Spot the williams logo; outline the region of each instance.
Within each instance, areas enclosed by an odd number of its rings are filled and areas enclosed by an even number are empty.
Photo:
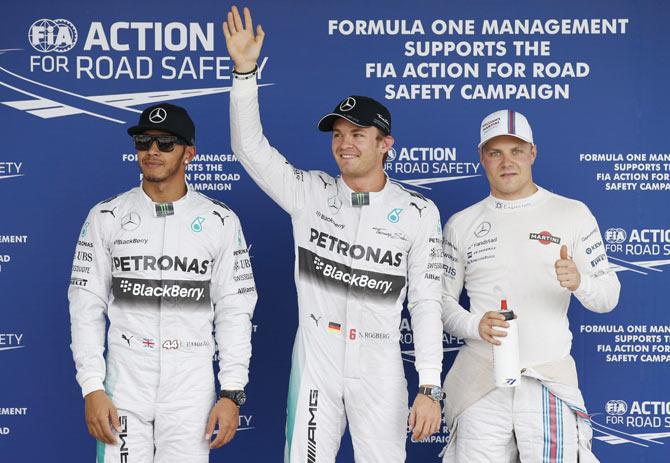
[[[71,22],[64,19],[41,19],[34,22],[30,27],[28,33],[30,43],[35,50],[44,53],[52,52],[63,53],[69,51],[75,46],[78,36],[76,28]]]
[[[550,232],[546,231],[542,231],[538,233],[529,233],[529,240],[535,240],[539,241],[543,245],[549,245],[550,243],[559,244],[562,242],[560,237],[553,236]]]

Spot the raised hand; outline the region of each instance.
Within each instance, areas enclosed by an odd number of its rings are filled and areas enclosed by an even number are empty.
[[[571,291],[577,290],[581,282],[581,276],[573,260],[568,255],[567,245],[562,245],[560,251],[560,258],[555,263],[555,268],[557,279],[562,287],[569,289]]]
[[[250,11],[246,6],[243,10],[245,24],[243,25],[241,16],[236,6],[234,5],[227,15],[227,20],[223,22],[222,26],[228,52],[234,63],[234,67],[237,72],[242,73],[250,72],[255,68],[258,57],[259,57],[265,35],[261,25],[257,25],[255,35]]]

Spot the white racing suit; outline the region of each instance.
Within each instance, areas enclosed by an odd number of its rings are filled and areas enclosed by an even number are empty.
[[[609,312],[618,302],[620,283],[608,263],[603,241],[595,219],[583,203],[568,199],[539,188],[532,196],[518,201],[502,201],[491,196],[451,217],[444,229],[445,267],[443,301],[444,330],[467,341],[445,379],[445,415],[452,434],[444,459],[448,462],[516,461],[518,449],[523,462],[576,461],[578,447],[580,462],[596,461],[590,450],[590,428],[578,384],[575,366],[570,354],[572,339],[567,314],[572,293],[586,309],[596,312]],[[517,315],[522,382],[516,389],[508,392],[496,390],[493,379],[492,346],[479,337],[478,324],[485,312],[500,309],[500,299],[507,299],[508,305]],[[561,245],[565,244],[581,275],[580,287],[573,293],[559,285],[554,265],[559,258]],[[478,409],[495,401],[513,404],[488,411],[491,420],[476,420]],[[486,439],[492,436],[500,444],[505,429],[516,438],[516,444],[508,448],[489,444]],[[470,311],[463,309],[457,301],[464,286],[470,299]],[[468,425],[460,430],[461,420]]]
[[[222,389],[242,390],[248,381],[248,368],[251,352],[251,318],[257,297],[247,249],[238,218],[226,205],[189,189],[186,195],[174,203],[157,205],[139,187],[100,203],[92,208],[82,228],[76,248],[69,292],[73,353],[82,395],[104,388],[118,409],[121,426],[116,445],[98,444],[98,462],[207,462],[209,450],[205,435],[207,420],[216,397],[212,359],[217,345],[219,354],[219,382]],[[105,314],[109,319],[107,363],[103,357],[105,346]]]
[[[421,384],[439,384],[442,353],[440,312],[441,271],[443,266],[439,212],[432,202],[388,179],[383,189],[374,193],[354,193],[343,180],[318,171],[303,171],[295,168],[269,144],[261,131],[256,80],[235,80],[231,94],[231,135],[233,150],[253,180],[292,217],[295,247],[295,281],[298,294],[299,324],[294,345],[287,411],[285,462],[334,462],[345,426],[348,421],[357,462],[404,462],[407,425],[407,388],[399,346],[399,328],[403,303],[407,295],[414,335],[417,367]]]

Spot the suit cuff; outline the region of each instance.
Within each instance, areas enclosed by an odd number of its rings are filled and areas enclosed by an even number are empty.
[[[254,75],[253,77],[246,79],[239,79],[233,78],[232,93],[234,94],[247,93],[256,91],[257,87],[257,77]]]
[[[430,385],[437,386],[441,385],[440,378],[440,373],[441,373],[440,369],[425,368],[418,371],[419,377],[419,385]]]
[[[590,275],[583,273],[581,276],[580,285],[573,293],[577,298],[581,300],[583,298],[588,296],[592,291],[592,279]]]
[[[82,392],[82,396],[84,397],[90,393],[99,390],[105,390],[102,379],[93,377],[86,380],[82,382],[81,386]]]

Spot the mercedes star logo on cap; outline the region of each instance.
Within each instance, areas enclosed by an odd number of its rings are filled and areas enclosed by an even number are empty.
[[[158,107],[151,111],[150,115],[149,116],[149,120],[153,123],[159,123],[163,122],[166,118],[167,114],[166,110],[160,107]]]
[[[345,112],[349,111],[354,108],[356,104],[356,100],[352,97],[349,97],[341,103],[339,107],[341,111]]]

